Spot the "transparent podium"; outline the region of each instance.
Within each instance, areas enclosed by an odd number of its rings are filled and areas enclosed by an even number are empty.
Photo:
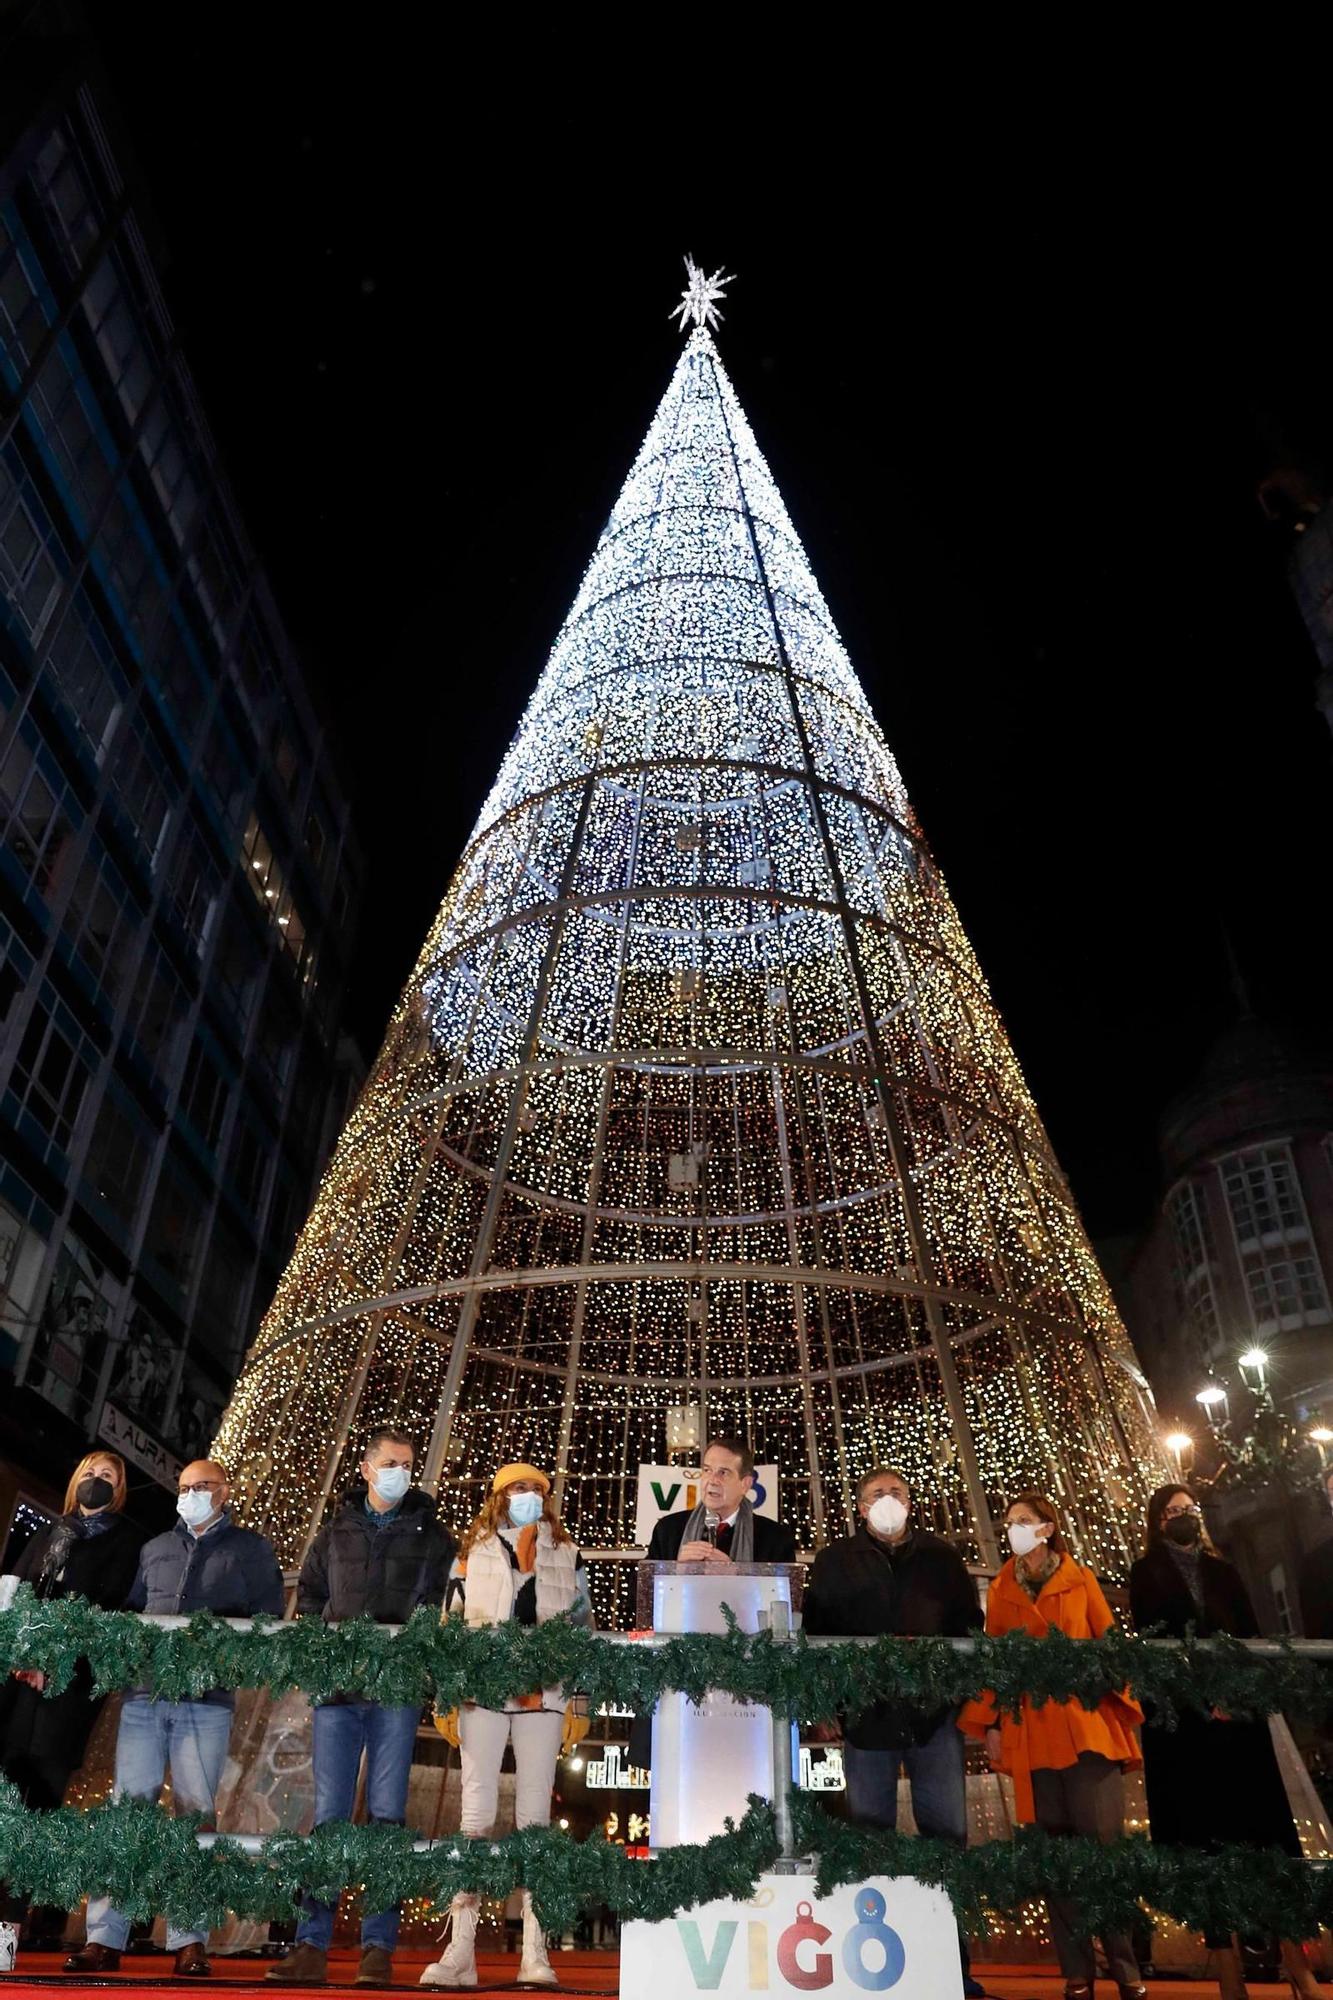
[[[722,1832],[725,1818],[741,1818],[750,1792],[774,1797],[774,1719],[771,1711],[712,1690],[697,1707],[680,1691],[664,1694],[652,1718],[650,1815],[653,1848],[700,1842]],[[647,1561],[639,1565],[636,1624],[663,1633],[726,1633],[726,1606],[743,1632],[753,1633],[772,1625],[789,1630],[798,1623],[804,1572],[798,1564],[739,1564],[724,1569],[701,1563]],[[791,1724],[791,1769],[797,1762],[796,1724]]]

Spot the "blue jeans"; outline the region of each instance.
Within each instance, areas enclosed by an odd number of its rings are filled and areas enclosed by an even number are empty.
[[[370,1821],[403,1825],[416,1732],[422,1712],[419,1707],[393,1706],[357,1701],[318,1706],[313,1710],[314,1825],[352,1818],[362,1753],[366,1755],[366,1798]],[[296,1933],[296,1941],[328,1950],[332,1939],[335,1906],[305,1894],[301,1899],[302,1917]],[[392,1953],[397,1941],[400,1914],[396,1909],[363,1915],[361,1933],[362,1948],[378,1947]]]
[[[920,1835],[966,1844],[965,1742],[952,1709],[924,1743],[886,1749],[860,1749],[848,1742],[844,1746],[844,1765],[849,1816],[857,1823],[893,1830],[897,1826],[899,1768],[906,1769],[913,1813]],[[965,1986],[970,1982],[970,1953],[960,1930],[959,1942],[962,1973]]]
[[[116,1747],[114,1797],[158,1800],[168,1765],[171,1773],[174,1810],[179,1813],[201,1812],[211,1817],[227,1753],[232,1721],[231,1706],[193,1702],[168,1702],[130,1696],[122,1706]],[[107,1896],[89,1900],[86,1933],[88,1941],[123,1952],[130,1932],[130,1919],[113,1908]],[[177,1952],[189,1943],[205,1943],[206,1933],[167,1927],[167,1949]]]

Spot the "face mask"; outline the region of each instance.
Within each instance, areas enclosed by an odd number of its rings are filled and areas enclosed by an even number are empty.
[[[908,1514],[907,1508],[898,1497],[888,1494],[877,1497],[868,1510],[869,1525],[879,1533],[895,1538],[906,1525]]]
[[[1011,1549],[1016,1556],[1025,1556],[1033,1553],[1045,1538],[1033,1524],[1017,1523],[1008,1527],[1007,1534]]]
[[[401,1500],[409,1489],[411,1475],[408,1467],[390,1466],[371,1473],[371,1481],[378,1496],[387,1503],[394,1504]]]
[[[86,1476],[77,1485],[75,1498],[80,1506],[89,1511],[97,1511],[107,1506],[114,1498],[114,1488],[111,1482],[99,1476]]]
[[[1202,1524],[1200,1518],[1196,1515],[1190,1514],[1173,1517],[1163,1523],[1163,1531],[1172,1542],[1183,1547],[1189,1547],[1197,1544],[1201,1538]]]
[[[508,1509],[510,1521],[514,1526],[522,1528],[536,1523],[541,1517],[543,1508],[543,1496],[538,1493],[522,1493],[516,1495],[510,1500]]]
[[[202,1525],[214,1512],[214,1502],[211,1492],[193,1491],[179,1494],[177,1502],[177,1513],[187,1526],[196,1527]]]

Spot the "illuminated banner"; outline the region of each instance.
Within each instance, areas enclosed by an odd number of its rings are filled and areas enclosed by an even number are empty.
[[[818,1991],[838,2000],[891,1991],[894,2000],[963,2000],[957,1926],[950,1901],[943,1891],[909,1878],[877,1878],[816,1897],[812,1876],[763,1876],[748,1903],[712,1902],[661,1922],[629,1921],[621,1933],[621,1993],[651,1993],[655,2000],[692,2000],[704,1992],[725,2000],[749,2000],[757,1991],[777,1996]]]
[[[638,1475],[635,1535],[637,1545],[647,1546],[658,1521],[667,1515],[695,1507],[699,1498],[699,1470],[674,1466],[640,1465]],[[772,1464],[756,1467],[755,1483],[750,1498],[756,1512],[772,1519],[777,1519],[778,1467]]]

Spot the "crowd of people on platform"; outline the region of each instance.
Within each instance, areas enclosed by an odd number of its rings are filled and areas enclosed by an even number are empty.
[[[1153,1840],[1207,1849],[1230,1843],[1302,1853],[1267,1723],[1186,1713],[1166,1727],[1124,1689],[1096,1704],[1025,1699],[1015,1715],[986,1694],[930,1714],[888,1699],[818,1726],[825,1740],[842,1735],[848,1817],[866,1826],[896,1827],[901,1774],[919,1833],[967,1844],[966,1749],[970,1738],[1011,1782],[1014,1818],[1054,1833],[1115,1841],[1125,1826],[1124,1772],[1142,1767]],[[400,1624],[424,1604],[476,1627],[593,1619],[584,1563],[557,1511],[548,1474],[523,1462],[499,1467],[481,1510],[457,1545],[428,1494],[413,1485],[414,1441],[388,1426],[370,1434],[356,1480],[311,1541],[296,1586],[296,1614]],[[1036,1490],[1014,1495],[1003,1518],[1010,1552],[982,1598],[958,1550],[913,1520],[914,1495],[903,1472],[884,1465],[859,1480],[856,1530],[816,1553],[804,1597],[803,1628],[813,1636],[950,1636],[1017,1631],[1095,1640],[1115,1624],[1099,1580],[1069,1552],[1054,1505]],[[206,1459],[181,1470],[175,1526],[144,1542],[125,1518],[126,1467],[116,1452],[94,1451],[74,1469],[60,1518],[26,1544],[14,1573],[44,1596],[78,1596],[97,1606],[160,1614],[281,1615],[286,1592],[272,1544],[232,1519],[227,1471]],[[513,1749],[518,1828],[549,1824],[558,1758],[588,1729],[578,1696],[554,1686],[510,1698],[499,1711],[469,1701],[434,1724],[461,1752],[461,1833],[487,1836],[496,1823],[503,1755]],[[1241,1577],[1210,1543],[1195,1494],[1181,1482],[1161,1487],[1148,1501],[1145,1548],[1129,1574],[1130,1611],[1135,1628],[1173,1635],[1256,1637],[1257,1623]],[[219,1688],[187,1701],[160,1700],[143,1687],[122,1700],[115,1751],[115,1797],[159,1800],[169,1770],[173,1809],[214,1817],[227,1761],[234,1696]],[[365,1813],[372,1822],[403,1824],[421,1709],[337,1694],[313,1706],[314,1824],[352,1819],[364,1762]],[[795,1533],[753,1507],[754,1459],[742,1438],[717,1436],[705,1450],[696,1504],[657,1523],[648,1559],[717,1566],[796,1562]],[[0,1691],[0,1766],[31,1808],[59,1806],[103,1705],[85,1661],[65,1691],[48,1697],[40,1671],[15,1671]],[[306,1894],[292,1948],[266,1975],[275,1985],[325,1984],[335,1906]],[[1096,1951],[1075,1902],[1049,1897],[1047,1907],[1067,2000],[1092,2000]],[[65,1971],[99,1977],[118,1970],[131,1922],[101,1895],[87,1904],[86,1942],[65,1960]],[[477,1896],[453,1898],[447,1947],[420,1983],[446,1989],[476,1986]],[[1333,1539],[1308,1557],[1300,1588],[1307,1637],[1333,1637]],[[396,1908],[363,1916],[357,1986],[390,1986],[399,1918]],[[538,1917],[523,1896],[520,1985],[556,1985]],[[1217,1933],[1204,1939],[1223,2000],[1245,2000],[1239,1941]],[[1146,1995],[1132,1939],[1116,1933],[1100,1940],[1121,2000]],[[176,1977],[200,1979],[211,1972],[202,1933],[168,1930]],[[1284,1940],[1281,1966],[1294,1995],[1319,1993],[1303,1946]],[[22,1922],[27,1901],[0,1885],[0,1926]],[[982,1995],[959,1935],[964,1993]]]

